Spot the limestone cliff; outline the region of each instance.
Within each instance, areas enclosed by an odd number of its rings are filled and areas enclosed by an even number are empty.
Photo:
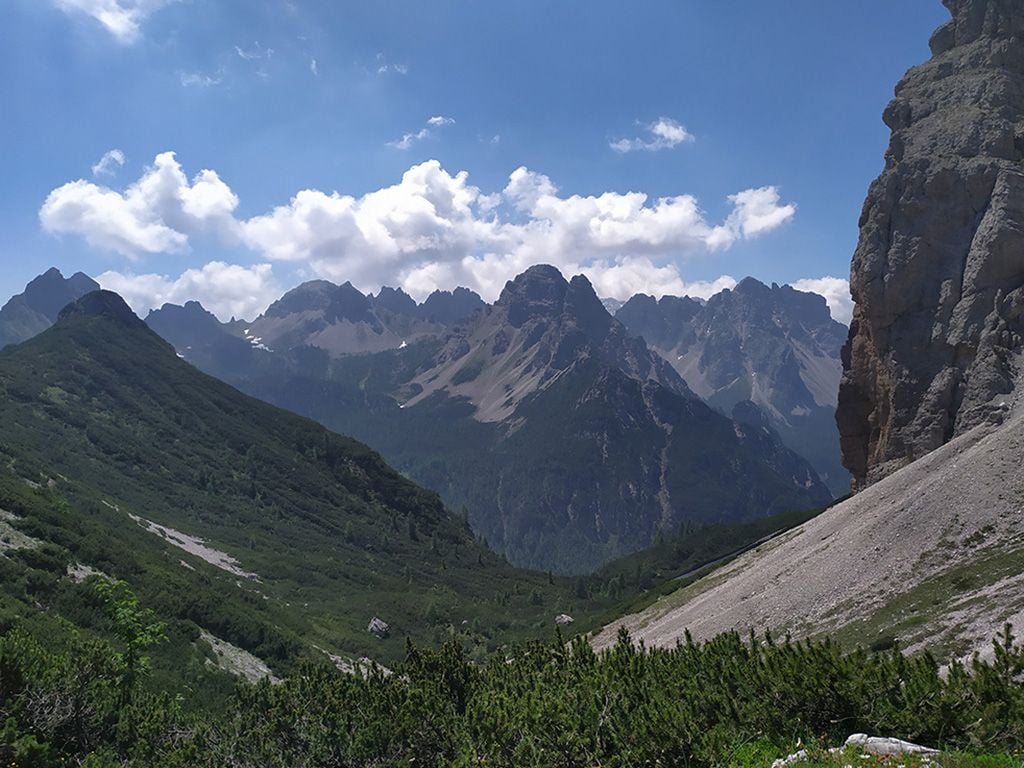
[[[1018,362],[1024,323],[1024,4],[1019,0],[943,0],[954,18],[931,36],[932,59],[905,74],[883,116],[892,133],[883,172],[871,186],[860,220],[860,237],[851,267],[851,291],[856,304],[846,348],[837,416],[844,462],[859,486],[868,485],[983,421],[1001,418],[1019,381]]]

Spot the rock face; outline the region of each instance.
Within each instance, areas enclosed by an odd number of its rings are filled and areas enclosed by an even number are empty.
[[[20,343],[43,331],[55,323],[61,311],[66,305],[101,287],[85,274],[79,272],[65,279],[59,270],[52,268],[30,281],[23,293],[13,297],[0,310],[0,348],[9,344]]]
[[[841,464],[835,417],[836,398],[841,374],[840,351],[848,330],[832,318],[823,297],[784,286],[768,286],[748,276],[733,289],[716,294],[703,304],[691,298],[666,296],[658,300],[646,295],[633,296],[615,315],[630,331],[639,335],[675,368],[692,390],[712,406],[737,419],[736,407],[748,420],[751,403],[764,412],[768,424],[777,431],[786,445],[809,461],[835,496],[849,491],[849,475]]]
[[[860,238],[852,263],[851,291],[856,304],[843,362],[844,368],[837,415],[844,463],[862,488],[979,424],[1002,415],[1020,381],[1019,360],[1024,323],[1024,5],[1018,0],[943,0],[954,18],[931,36],[931,60],[907,72],[883,116],[893,133],[881,176],[871,185],[860,221]]]

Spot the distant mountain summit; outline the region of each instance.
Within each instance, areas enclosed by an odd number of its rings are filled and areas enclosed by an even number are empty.
[[[615,315],[632,332],[639,335],[671,364],[694,392],[722,412],[728,414],[748,400],[764,411],[770,423],[788,446],[809,460],[837,496],[848,491],[849,478],[841,464],[834,416],[841,369],[840,351],[848,330],[832,318],[823,297],[784,286],[766,285],[748,276],[733,289],[720,292],[702,304],[691,298],[666,296],[659,300],[645,295],[634,296]]]
[[[99,284],[80,271],[66,279],[57,268],[51,268],[30,282],[22,293],[10,299],[0,310],[0,348],[10,344],[20,343],[38,334],[57,321],[60,311],[69,303],[100,288]]]
[[[586,278],[579,274],[568,282],[555,267],[537,264],[507,283],[495,304],[449,334],[433,365],[414,378],[419,393],[406,404],[413,405],[441,389],[453,396],[467,398],[477,407],[476,418],[482,421],[498,421],[510,417],[523,399],[554,381],[579,362],[591,360],[618,368],[629,377],[642,381],[650,379],[681,395],[690,394],[685,383],[669,366],[609,315]]]

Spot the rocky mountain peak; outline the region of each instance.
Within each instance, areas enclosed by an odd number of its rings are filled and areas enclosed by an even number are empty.
[[[561,314],[569,285],[558,269],[549,265],[534,265],[513,279],[507,282],[495,306],[505,309],[510,323],[515,327],[519,327],[529,319],[538,316],[553,317]]]
[[[13,297],[0,310],[0,348],[12,343],[24,341],[40,333],[56,321],[61,310],[69,303],[88,293],[100,289],[99,284],[79,271],[66,280],[58,269],[50,268],[27,284],[24,292]]]
[[[100,285],[80,271],[66,280],[58,268],[51,268],[28,283],[22,296],[27,305],[54,322],[61,310],[71,301],[85,294],[99,289]]]
[[[860,487],[869,484],[981,423],[1000,416],[1001,404],[1019,384],[1017,365],[1024,328],[1024,99],[1024,6],[1017,0],[949,0],[953,18],[932,36],[933,59],[907,72],[883,116],[892,133],[885,168],[869,190],[861,218],[859,239],[851,270],[851,293],[855,302],[837,414],[844,460]]]
[[[395,288],[384,286],[373,299],[374,304],[397,314],[416,316],[418,309],[416,302],[401,288]]]
[[[284,317],[291,314],[308,311],[325,311],[329,306],[338,286],[326,280],[314,280],[305,282],[287,292],[279,299],[271,304],[264,314],[268,317]]]
[[[371,309],[371,302],[369,298],[353,286],[349,281],[338,287],[332,296],[327,313],[328,321],[346,320],[353,322],[372,322]]]
[[[454,323],[464,319],[486,306],[482,298],[475,292],[464,287],[458,287],[451,291],[434,290],[419,307],[420,315],[428,321],[446,324]]]

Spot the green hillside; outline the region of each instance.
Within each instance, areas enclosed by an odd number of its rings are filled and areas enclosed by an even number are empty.
[[[315,645],[331,653],[393,661],[404,655],[405,637],[432,644],[457,633],[481,654],[517,640],[551,635],[556,614],[583,609],[570,582],[515,569],[475,540],[463,520],[448,513],[437,496],[402,478],[368,448],[305,419],[248,397],[184,363],[113,294],[96,293],[69,307],[55,326],[29,342],[0,353],[0,458],[5,472],[0,507],[16,516],[7,526],[49,543],[41,548],[13,551],[13,562],[33,564],[55,576],[76,562],[126,580],[163,616],[203,628],[284,671]],[[381,641],[366,630],[375,614],[391,626],[390,638]],[[206,541],[205,559],[183,549],[190,536]],[[49,597],[60,598],[68,579],[62,579]],[[17,578],[3,580],[8,592],[19,589]],[[25,481],[38,486],[27,499]]]

